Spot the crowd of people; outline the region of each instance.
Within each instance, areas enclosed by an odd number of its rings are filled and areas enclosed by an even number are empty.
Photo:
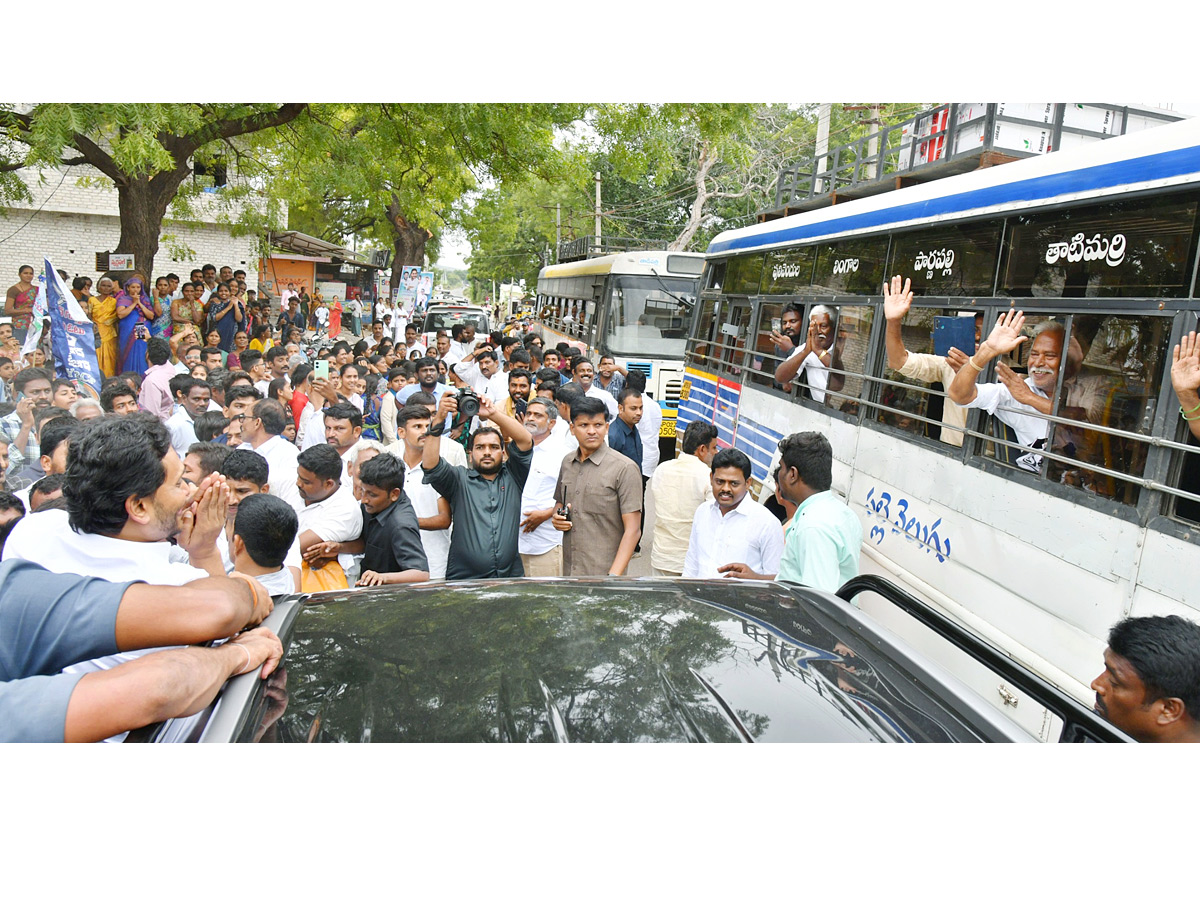
[[[640,552],[647,500],[653,507],[651,571],[669,577],[774,579],[833,591],[858,572],[863,526],[832,489],[832,446],[819,432],[794,433],[780,442],[773,507],[754,501],[751,460],[739,449],[719,447],[714,425],[695,421],[683,431],[679,458],[659,460],[660,405],[646,392],[646,376],[602,355],[596,364],[566,343],[553,347],[515,325],[483,336],[464,323],[428,341],[408,322],[399,341],[378,318],[357,342],[308,339],[303,294],[289,297],[275,319],[239,282],[242,274],[206,266],[179,289],[168,275],[143,295],[138,278],[102,278],[87,305],[96,318],[98,346],[110,338],[96,310],[114,310],[114,365],[96,401],[41,366],[0,364],[11,407],[0,419],[0,725],[0,739],[111,739],[150,721],[191,716],[233,674],[261,667],[264,678],[279,659],[278,639],[259,625],[278,595],[359,586],[504,577],[621,576]],[[139,581],[177,591],[182,610],[209,598],[223,613],[190,621],[175,613],[155,620]],[[134,686],[150,686],[168,664],[183,672],[176,692],[118,710],[110,708]],[[1194,699],[1176,711],[1172,733],[1194,734]],[[1097,691],[1109,711],[1117,710],[1117,665]],[[800,364],[812,367],[831,354],[815,337]],[[210,648],[185,647],[202,640],[223,641]]]

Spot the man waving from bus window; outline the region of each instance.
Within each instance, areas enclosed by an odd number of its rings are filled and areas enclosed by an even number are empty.
[[[841,369],[840,346],[836,346],[837,314],[835,310],[825,305],[814,306],[810,315],[808,332],[804,343],[797,345],[803,311],[799,304],[790,304],[784,308],[781,318],[781,333],[772,331],[770,339],[780,353],[790,353],[789,357],[776,368],[775,380],[786,385],[802,371],[807,373],[807,382],[812,400],[824,404],[827,390],[838,392],[844,387],[845,376],[840,372],[831,372],[830,369]]]
[[[1062,356],[1062,333],[1045,332],[1036,336],[1031,347],[1028,363],[1029,375],[1024,380],[1003,362],[997,365],[998,384],[976,384],[975,380],[993,358],[1009,353],[1029,338],[1021,333],[1025,319],[1022,311],[1010,310],[1000,316],[988,337],[958,371],[946,392],[952,401],[964,407],[983,409],[1010,427],[1021,445],[1036,449],[1044,446],[1049,422],[1026,413],[1031,410],[1047,415],[1052,413],[1053,402],[1050,392],[1054,389]],[[1016,460],[1018,466],[1036,472],[1040,471],[1043,459],[1039,454],[1027,453]]]
[[[939,382],[948,390],[958,372],[967,361],[964,351],[952,347],[946,357],[930,354],[908,352],[903,343],[901,324],[911,305],[913,297],[910,279],[905,279],[901,289],[901,276],[893,276],[890,287],[884,283],[884,310],[886,321],[885,341],[888,367],[895,370],[902,376],[925,382]],[[966,411],[964,407],[948,402],[943,405],[941,441],[961,448],[966,424]],[[976,344],[978,344],[982,322],[982,313],[975,313]]]

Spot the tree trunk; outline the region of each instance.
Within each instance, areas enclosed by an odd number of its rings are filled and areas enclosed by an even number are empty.
[[[706,183],[708,175],[719,158],[718,153],[713,150],[707,141],[701,145],[698,160],[698,167],[694,179],[696,197],[690,208],[689,219],[681,233],[668,246],[667,250],[678,251],[685,250],[698,231],[704,219],[704,208],[711,196]]]
[[[144,176],[126,176],[116,183],[119,198],[120,236],[115,253],[134,254],[134,267],[149,279],[153,279],[153,264],[159,245],[161,227],[169,205],[177,193],[180,185],[190,171],[190,167],[184,164],[171,171],[159,173],[152,178]],[[154,282],[148,281],[147,288],[151,287]]]
[[[400,209],[398,198],[394,194],[388,208],[388,217],[393,229],[393,244],[394,248],[390,289],[393,294],[399,285],[403,266],[422,266],[424,262],[424,248],[432,233],[404,215]]]

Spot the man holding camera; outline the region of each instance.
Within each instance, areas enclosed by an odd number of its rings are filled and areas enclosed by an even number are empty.
[[[448,427],[447,422],[460,416],[459,401],[464,400],[460,418],[465,419],[476,413],[483,424],[471,435],[468,447],[474,469],[453,466],[441,459],[438,441],[425,440],[422,461],[425,482],[431,485],[450,503],[453,523],[446,573],[447,580],[505,577],[521,577],[524,573],[518,551],[518,541],[522,492],[529,474],[533,448],[532,435],[522,424],[501,412],[489,398],[466,393],[457,396],[443,395],[427,434],[438,436]],[[504,459],[504,440],[509,442],[508,460]],[[466,407],[472,399],[479,405],[477,411]]]

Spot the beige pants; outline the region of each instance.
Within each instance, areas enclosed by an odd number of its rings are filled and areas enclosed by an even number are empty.
[[[560,545],[542,554],[534,555],[520,554],[525,576],[532,577],[547,577],[562,576],[563,572],[562,546]]]
[[[681,577],[681,572],[671,572],[651,566],[652,574],[657,577]]]

